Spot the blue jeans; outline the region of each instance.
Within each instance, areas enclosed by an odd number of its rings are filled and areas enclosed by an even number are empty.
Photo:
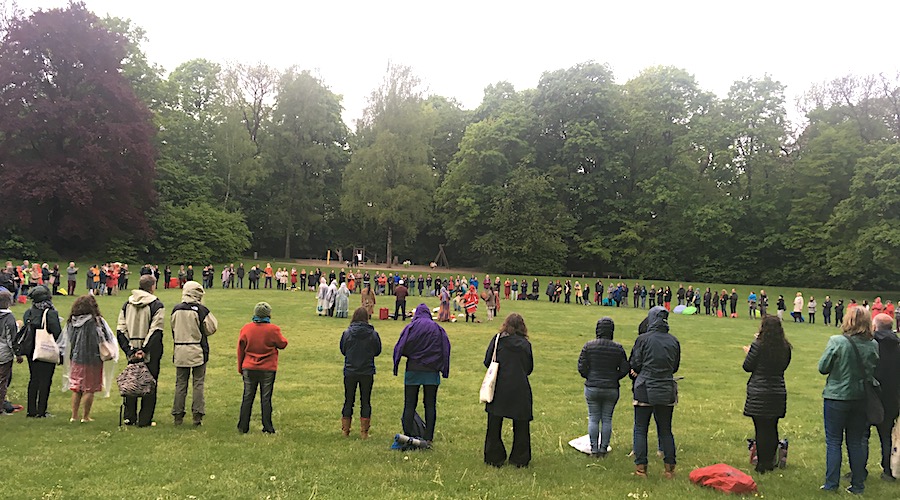
[[[842,443],[846,434],[846,439],[849,463],[851,471],[851,485],[850,490],[855,493],[862,493],[865,487],[864,483],[868,474],[866,467],[868,456],[868,431],[869,427],[866,411],[866,405],[864,400],[849,401],[824,399],[824,419],[826,450],[826,469],[824,489],[829,490],[835,490],[839,487],[840,473],[842,461]]]
[[[650,419],[654,418],[656,422],[657,432],[662,445],[664,456],[664,464],[676,464],[675,444],[672,432],[672,420],[674,407],[663,405],[655,406],[635,406],[634,429],[633,437],[634,463],[638,465],[648,465],[648,456],[647,443]]]
[[[619,389],[605,389],[585,386],[584,393],[588,408],[588,430],[591,446],[591,453],[606,453],[609,445],[612,431],[612,419],[616,404],[619,398]]]

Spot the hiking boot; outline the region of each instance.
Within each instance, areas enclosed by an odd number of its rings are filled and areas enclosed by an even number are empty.
[[[636,465],[634,475],[638,477],[645,478],[647,477],[647,466],[648,465],[645,464],[641,465]]]
[[[193,425],[196,426],[201,426],[202,424],[202,420],[204,415],[200,413],[196,413],[194,414],[193,415]]]
[[[368,439],[370,426],[371,418],[360,418],[360,435],[361,439]]]
[[[676,465],[674,464],[665,464],[665,468],[664,475],[666,479],[674,479],[675,475],[675,471]]]
[[[342,417],[341,422],[342,436],[349,437],[351,431],[352,417]]]

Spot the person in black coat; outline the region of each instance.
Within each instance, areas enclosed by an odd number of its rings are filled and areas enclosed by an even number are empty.
[[[374,381],[375,367],[374,358],[380,355],[382,348],[381,340],[377,332],[369,322],[369,312],[364,306],[355,310],[349,326],[343,333],[339,344],[341,353],[345,356],[343,373],[344,377],[345,398],[342,410],[342,433],[345,437],[350,435],[357,385],[360,391],[360,434],[362,439],[367,439],[370,427],[371,417],[371,395]]]
[[[612,429],[612,419],[616,404],[619,398],[619,381],[629,374],[630,369],[623,346],[612,340],[615,326],[611,317],[603,317],[596,324],[596,339],[589,341],[584,345],[578,360],[578,371],[585,380],[584,393],[588,408],[588,431],[591,447],[591,456],[597,458],[605,458],[608,452]]]
[[[879,357],[875,372],[875,377],[881,386],[881,399],[884,410],[884,421],[876,426],[880,438],[882,453],[882,459],[881,463],[883,470],[882,479],[892,482],[896,480],[891,472],[890,460],[892,445],[892,431],[894,424],[900,413],[900,338],[892,332],[893,320],[889,315],[881,313],[875,316],[873,320],[875,330],[874,337],[879,347]]]
[[[731,293],[730,300],[730,309],[731,317],[736,317],[738,299],[738,295],[735,289],[733,288]]]
[[[710,288],[708,287],[703,295],[703,303],[705,310],[705,315],[710,315],[711,311],[712,293]]]
[[[781,321],[775,316],[767,316],[762,320],[759,332],[751,345],[743,347],[746,355],[743,365],[744,371],[751,373],[747,386],[747,395],[743,415],[753,418],[756,440],[758,461],[756,471],[763,474],[774,469],[778,462],[778,420],[785,417],[787,396],[784,377],[784,373],[791,361],[791,345],[785,337]]]
[[[487,416],[487,426],[484,447],[484,463],[500,468],[507,461],[507,454],[501,435],[503,419],[508,418],[513,421],[513,445],[509,457],[509,463],[518,467],[527,467],[531,459],[530,421],[533,420],[533,404],[531,387],[528,379],[533,369],[533,361],[532,348],[527,335],[527,328],[521,315],[512,312],[505,320],[498,335],[491,339],[485,355],[484,366],[489,367],[496,351],[496,360],[499,364],[493,400],[485,405]]]
[[[646,333],[639,335],[634,344],[629,362],[634,380],[633,390],[634,412],[634,452],[635,474],[640,477],[647,477],[647,438],[651,416],[656,422],[660,441],[663,449],[666,478],[673,478],[675,473],[676,453],[671,424],[675,405],[678,398],[677,384],[674,377],[680,366],[681,354],[678,339],[669,333],[668,312],[664,307],[657,306],[648,312]]]
[[[62,332],[59,316],[52,303],[52,297],[48,288],[42,285],[34,286],[27,294],[32,301],[32,307],[25,312],[22,319],[24,332],[24,337],[18,351],[17,362],[21,363],[23,356],[27,359],[30,375],[27,391],[27,417],[36,418],[42,418],[51,416],[47,411],[48,401],[55,367],[64,360],[60,352],[59,360],[55,363],[32,360],[35,349],[35,331],[40,328],[46,311],[46,323],[42,325],[54,338],[58,343]]]

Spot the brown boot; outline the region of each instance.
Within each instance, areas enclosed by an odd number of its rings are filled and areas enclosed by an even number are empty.
[[[676,465],[674,464],[665,464],[665,469],[664,474],[665,478],[670,479],[674,479],[675,477],[675,471]]]
[[[341,419],[342,435],[347,438],[350,434],[351,429],[352,417],[342,417]]]
[[[638,477],[646,478],[647,476],[647,465],[636,465],[634,475]]]
[[[360,435],[361,439],[368,439],[371,419],[369,418],[360,418]]]

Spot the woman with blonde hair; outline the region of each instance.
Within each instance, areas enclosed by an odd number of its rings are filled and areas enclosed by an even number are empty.
[[[824,423],[826,447],[826,465],[825,482],[820,489],[831,491],[838,490],[842,457],[842,443],[845,437],[851,474],[851,484],[847,491],[856,494],[863,493],[867,474],[866,465],[868,458],[868,436],[869,422],[867,417],[865,384],[873,381],[875,369],[878,361],[878,346],[873,336],[872,316],[865,308],[857,307],[848,311],[841,326],[842,335],[831,336],[818,365],[819,373],[828,375],[823,393],[824,403]]]

